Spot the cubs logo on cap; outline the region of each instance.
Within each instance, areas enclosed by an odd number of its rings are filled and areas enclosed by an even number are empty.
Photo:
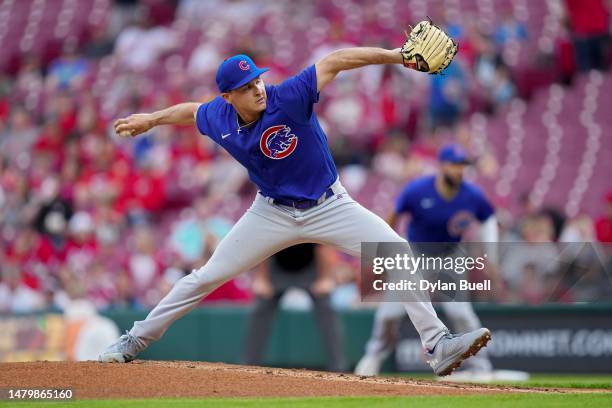
[[[240,54],[231,57],[222,62],[217,70],[216,81],[220,92],[228,92],[238,88],[246,84],[269,70],[269,68],[258,68],[250,57],[244,54]]]
[[[262,134],[260,141],[260,149],[265,156],[272,159],[282,159],[292,154],[296,147],[298,142],[298,137],[294,134],[291,133],[291,129],[285,125],[277,125],[267,128]]]

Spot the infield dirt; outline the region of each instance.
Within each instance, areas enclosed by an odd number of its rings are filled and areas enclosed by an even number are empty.
[[[186,397],[304,397],[327,396],[395,396],[428,395],[461,395],[491,393],[568,392],[560,389],[533,389],[493,386],[456,384],[401,378],[381,377],[371,378],[352,375],[294,369],[284,369],[182,361],[145,361],[139,360],[126,364],[105,364],[94,362],[46,362],[0,363],[0,388],[73,388],[76,399]]]

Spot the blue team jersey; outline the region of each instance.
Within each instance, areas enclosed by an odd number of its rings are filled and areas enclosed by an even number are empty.
[[[225,149],[248,170],[249,176],[265,196],[276,198],[299,200],[306,199],[317,200],[337,178],[337,171],[329,149],[326,136],[320,126],[312,105],[318,101],[316,70],[313,64],[297,75],[276,86],[266,86],[267,98],[267,107],[260,119],[251,126],[239,129],[236,110],[220,96],[210,102],[200,106],[196,115],[196,125],[201,133],[208,136]]]
[[[477,220],[481,222],[486,221],[495,211],[480,189],[472,183],[463,181],[456,196],[449,201],[440,196],[435,187],[435,175],[416,179],[408,184],[401,193],[396,204],[396,214],[408,212],[413,216],[408,228],[407,234],[409,242],[459,242],[463,234],[473,221]]]

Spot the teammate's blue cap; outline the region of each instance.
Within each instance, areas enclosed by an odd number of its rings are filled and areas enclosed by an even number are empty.
[[[446,144],[439,150],[438,157],[439,161],[444,162],[448,162],[456,164],[467,164],[471,163],[466,152],[460,145],[456,144]]]
[[[250,57],[243,54],[239,54],[226,59],[219,67],[216,76],[216,81],[220,92],[228,92],[244,85],[270,69],[268,68],[258,68]]]

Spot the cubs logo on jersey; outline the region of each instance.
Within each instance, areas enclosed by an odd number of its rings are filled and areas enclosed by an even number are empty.
[[[291,129],[285,125],[278,125],[267,128],[262,134],[260,141],[260,149],[265,156],[272,159],[282,159],[287,157],[292,154],[296,147],[298,142],[298,137],[294,134],[291,133]]]
[[[476,219],[471,212],[466,210],[461,210],[463,211],[459,211],[450,218],[447,225],[449,235],[457,237],[462,236],[465,232]]]

